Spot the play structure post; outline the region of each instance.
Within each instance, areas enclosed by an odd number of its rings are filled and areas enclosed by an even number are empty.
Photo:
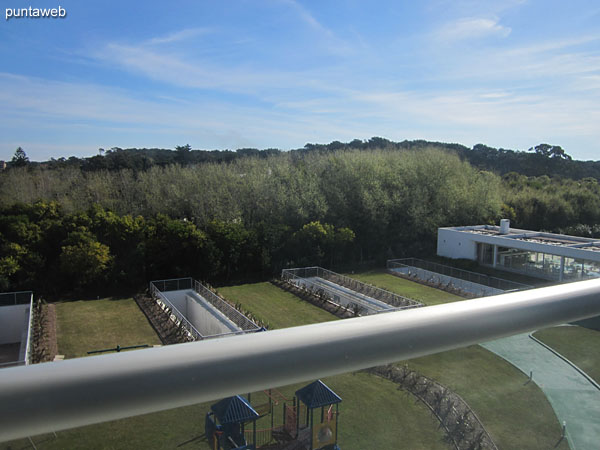
[[[299,421],[300,406],[300,402],[298,400],[297,404],[294,397],[294,401],[296,404],[296,433],[298,434],[300,422]]]
[[[335,436],[335,440],[337,444],[338,436],[338,422],[339,408],[339,404],[336,404],[336,423]]]
[[[313,425],[314,409],[310,409],[310,449],[312,450],[313,448]],[[307,405],[307,413],[309,409]],[[307,423],[308,421],[308,416],[307,418]]]

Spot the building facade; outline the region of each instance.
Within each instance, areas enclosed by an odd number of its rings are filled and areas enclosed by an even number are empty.
[[[510,228],[509,220],[503,219],[500,226],[481,225],[443,228],[438,229],[437,253],[441,256],[456,259],[460,258],[478,261],[482,265],[539,278],[558,281],[577,280],[600,277],[600,240],[566,235]]]

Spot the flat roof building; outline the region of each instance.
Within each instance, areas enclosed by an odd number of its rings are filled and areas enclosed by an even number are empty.
[[[511,228],[509,220],[503,219],[500,226],[484,225],[438,228],[437,254],[441,256],[456,259],[460,258],[478,261],[482,265],[539,278],[562,281],[600,277],[600,239],[595,239]]]

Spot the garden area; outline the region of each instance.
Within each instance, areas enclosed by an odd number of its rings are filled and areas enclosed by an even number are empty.
[[[560,427],[552,409],[543,394],[535,384],[527,382],[527,377],[506,362],[479,346],[474,346],[398,363],[439,382],[460,395],[475,411],[498,446],[503,449],[569,448],[566,441],[559,443]],[[342,398],[339,421],[339,445],[344,449],[387,448],[430,449],[445,449],[452,448],[435,418],[424,404],[389,380],[363,372],[323,378],[324,382]],[[204,438],[204,416],[213,402],[93,425],[32,438],[37,448],[52,449],[75,448],[210,448]],[[58,350],[67,357],[85,356],[89,350],[121,346],[159,343],[158,338],[132,299],[61,302],[57,306]],[[237,303],[274,329],[320,322],[337,319],[332,315],[269,283],[253,283],[219,288],[219,293],[232,303]],[[360,280],[421,301],[429,305],[461,300],[460,297],[382,272],[371,271],[352,275]],[[31,448],[29,441],[25,439],[0,445],[0,449]],[[280,387],[279,391],[289,399],[306,382],[291,386]],[[252,393],[253,403],[266,397],[264,393]],[[257,427],[268,426],[262,418]]]

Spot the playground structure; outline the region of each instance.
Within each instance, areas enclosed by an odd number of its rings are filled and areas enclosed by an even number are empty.
[[[5,293],[0,294],[0,369],[6,367],[21,365],[26,365],[30,363],[31,332],[31,328],[33,305],[33,293],[29,291]]]
[[[199,282],[191,278],[160,280],[150,282],[149,289],[153,299],[177,326],[184,330],[188,340],[193,341],[255,332],[264,330],[230,304]]]
[[[329,302],[339,306],[360,316],[413,308],[424,306],[420,302],[361,282],[355,279],[318,267],[283,269],[281,277],[286,282],[303,288],[319,296],[325,295]]]
[[[318,380],[294,392],[295,396],[291,401],[274,388],[262,393],[267,396],[267,401],[253,407],[248,393],[248,399],[238,395],[224,399],[212,405],[205,419],[205,436],[213,450],[252,450],[257,449],[280,450],[339,450],[337,443],[338,418],[339,412],[338,405],[343,400],[321,381]],[[257,422],[264,426],[269,425],[265,428],[257,429]],[[281,404],[281,414],[277,413]],[[252,428],[246,429],[251,422]]]

